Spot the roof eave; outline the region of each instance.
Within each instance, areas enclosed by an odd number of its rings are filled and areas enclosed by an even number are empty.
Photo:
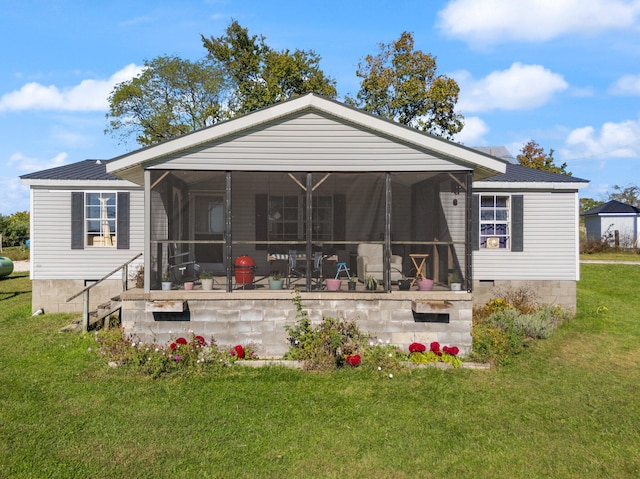
[[[509,182],[487,181],[473,181],[473,189],[512,189],[516,190],[527,189],[563,190],[577,190],[581,188],[585,188],[590,184],[586,182]]]

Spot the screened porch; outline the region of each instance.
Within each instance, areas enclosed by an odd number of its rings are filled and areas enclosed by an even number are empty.
[[[357,277],[357,291],[363,291],[368,277],[373,276],[379,281],[378,293],[398,290],[398,280],[405,278],[413,279],[421,275],[435,280],[434,289],[448,289],[454,276],[461,279],[465,290],[469,290],[471,273],[469,232],[471,172],[285,172],[174,170],[152,169],[146,171],[145,181],[149,247],[145,289],[159,290],[163,281],[170,281],[173,289],[183,289],[185,282],[195,281],[195,289],[200,289],[200,277],[206,272],[214,277],[214,288],[226,292],[251,289],[258,291],[269,289],[267,279],[275,272],[285,279],[285,288],[297,288],[303,291],[325,291],[327,279]]]

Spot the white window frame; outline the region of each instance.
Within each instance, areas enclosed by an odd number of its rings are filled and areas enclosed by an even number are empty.
[[[511,223],[512,219],[512,204],[511,195],[505,194],[479,194],[479,243],[480,249],[493,250],[510,250],[512,229]],[[483,229],[492,225],[492,232],[485,233]],[[506,205],[502,207],[502,199],[506,200]],[[491,199],[491,205],[486,204],[486,200]],[[499,231],[503,228],[504,232]]]
[[[84,226],[84,235],[85,247],[90,248],[102,248],[106,247],[113,248],[117,248],[117,229],[118,207],[118,192],[114,191],[85,191],[84,202],[83,222]],[[100,199],[108,196],[112,196],[114,201],[113,205],[105,204],[107,216],[106,220],[102,220],[103,212]],[[90,204],[90,195],[99,195],[98,204]],[[97,232],[94,227],[90,227],[90,222],[96,222],[100,223]],[[108,214],[112,211],[112,217]]]

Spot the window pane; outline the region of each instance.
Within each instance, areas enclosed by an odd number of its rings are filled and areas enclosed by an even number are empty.
[[[481,199],[481,206],[484,207],[494,207],[494,197],[492,196],[482,196]]]
[[[496,206],[498,207],[502,207],[504,208],[508,206],[508,197],[496,197]]]
[[[509,220],[508,219],[508,211],[506,210],[496,210],[496,220],[503,221]]]
[[[481,220],[486,221],[494,220],[494,211],[492,210],[481,210]]]

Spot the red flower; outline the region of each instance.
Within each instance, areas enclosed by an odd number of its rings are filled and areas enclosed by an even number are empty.
[[[196,336],[195,335],[194,339],[199,346],[203,346],[205,344],[205,340],[203,336],[198,336],[200,335]]]
[[[181,337],[178,337],[176,341],[177,344],[185,345],[187,344],[187,340],[185,338]]]
[[[345,362],[350,365],[350,366],[355,367],[359,366],[361,362],[361,356],[356,354],[357,355],[347,355],[345,358]]]
[[[233,355],[235,354],[238,359],[244,359],[245,357],[245,353],[244,349],[241,345],[237,345],[232,349],[231,354]]]
[[[175,350],[177,348],[177,344],[174,342],[173,342],[169,345],[170,349]]]
[[[443,346],[443,352],[450,355],[456,356],[459,352],[459,348],[454,346],[452,347],[445,346],[444,348]]]
[[[419,353],[424,352],[426,351],[426,347],[425,345],[420,343],[414,342],[409,345],[409,351],[410,353],[421,352]]]
[[[440,344],[437,342],[432,342],[430,345],[430,351],[431,351],[437,354],[438,353],[440,352]]]

